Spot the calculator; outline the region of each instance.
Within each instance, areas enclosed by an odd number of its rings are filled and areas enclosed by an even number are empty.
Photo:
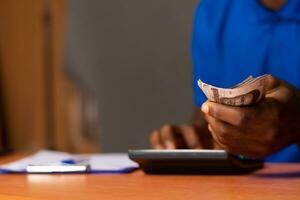
[[[253,159],[249,158],[239,155],[234,155],[227,152],[223,150],[191,150],[187,149],[167,150],[140,149],[138,150],[129,150],[128,155],[130,159],[138,163],[140,167],[145,173],[150,174],[239,174],[248,173],[258,169],[262,168],[264,164],[263,160],[259,159]]]

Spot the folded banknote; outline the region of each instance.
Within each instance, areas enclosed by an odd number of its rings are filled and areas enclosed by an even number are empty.
[[[215,102],[227,105],[236,106],[246,106],[254,104],[258,102],[265,97],[266,92],[269,85],[269,80],[271,80],[267,77],[271,75],[265,74],[267,75],[260,76],[255,78],[250,76],[246,79],[240,83],[230,88],[222,88],[213,86],[203,82],[199,78],[198,85],[204,93],[209,100]]]

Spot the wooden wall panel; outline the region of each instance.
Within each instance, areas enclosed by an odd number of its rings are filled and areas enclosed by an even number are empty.
[[[2,71],[1,84],[3,85],[4,103],[4,108],[9,136],[9,140],[13,149],[31,149],[44,148],[48,146],[47,141],[48,136],[46,123],[47,117],[45,110],[47,102],[45,87],[45,80],[46,73],[45,69],[44,28],[44,1],[38,0],[0,0],[0,49],[2,58]]]
[[[64,150],[66,151],[72,149],[72,145],[68,139],[67,123],[68,123],[66,116],[66,108],[65,77],[63,71],[62,61],[63,59],[63,46],[64,42],[63,38],[64,34],[64,23],[66,4],[65,6],[65,1],[57,0],[53,0],[49,6],[51,18],[51,34],[52,38],[51,45],[53,51],[52,56],[52,61],[53,69],[52,67],[53,89],[53,109],[54,125],[53,129],[54,133],[53,142],[53,148],[58,149]]]
[[[94,125],[98,122],[87,111],[92,110],[96,110],[82,88],[64,72],[63,67],[64,24],[66,15],[66,5],[64,0],[0,0],[0,43],[1,71],[0,83],[3,88],[3,95],[5,118],[7,124],[8,138],[12,149],[17,150],[35,150],[43,148],[47,148],[72,152],[93,152],[97,151],[97,146],[94,138],[89,138],[87,132],[95,132]]]

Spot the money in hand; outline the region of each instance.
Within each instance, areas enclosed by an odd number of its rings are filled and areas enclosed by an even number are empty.
[[[199,78],[198,85],[204,93],[208,99],[208,100],[219,103],[232,106],[245,106],[252,105],[258,102],[265,97],[266,91],[268,87],[270,78],[269,80],[268,76],[271,76],[267,74],[265,75],[254,78],[250,76],[246,79],[240,83],[230,88],[222,88],[213,86],[203,82]]]

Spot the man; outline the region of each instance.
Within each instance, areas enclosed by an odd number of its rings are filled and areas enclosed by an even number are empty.
[[[195,107],[194,117],[191,123],[177,126],[173,125],[165,125],[151,134],[151,143],[154,148],[163,149],[188,148],[195,149],[207,148],[224,149],[232,153],[239,154],[255,158],[265,157],[267,161],[282,162],[293,162],[300,161],[300,150],[297,145],[300,141],[300,92],[297,88],[300,88],[300,0],[294,0],[202,0],[196,11],[192,46],[193,64],[194,62],[193,80]],[[271,73],[269,89],[264,99],[255,105],[246,107],[235,107],[223,105],[207,101],[204,95],[197,86],[197,80],[200,79],[210,84],[222,87],[229,87],[239,82],[250,75],[257,76]]]

